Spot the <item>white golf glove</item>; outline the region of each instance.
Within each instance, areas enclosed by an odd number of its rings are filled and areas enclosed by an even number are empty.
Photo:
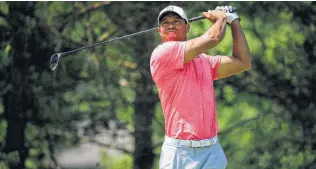
[[[236,19],[239,19],[240,21],[240,17],[237,15],[235,7],[229,6],[217,6],[215,10],[220,10],[225,12],[226,14],[227,19],[227,23],[230,24]]]

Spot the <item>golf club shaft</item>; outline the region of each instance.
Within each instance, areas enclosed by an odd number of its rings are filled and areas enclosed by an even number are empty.
[[[149,29],[134,33],[126,35],[119,37],[114,38],[109,40],[103,41],[93,44],[86,46],[81,47],[79,48],[64,52],[60,53],[59,52],[60,56],[62,56],[67,55],[84,49],[96,46],[110,42],[117,40],[118,40],[129,37],[134,36],[145,33],[158,29],[158,27],[154,27],[156,28]],[[188,20],[190,22],[197,21],[205,18],[202,16],[197,16],[199,17],[195,17]]]

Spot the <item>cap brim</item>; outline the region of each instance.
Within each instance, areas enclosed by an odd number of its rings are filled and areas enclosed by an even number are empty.
[[[175,14],[186,21],[186,20],[177,13],[173,11],[166,11],[162,13],[161,13],[158,19],[158,24],[159,26],[160,22],[165,15],[169,13],[174,13]]]

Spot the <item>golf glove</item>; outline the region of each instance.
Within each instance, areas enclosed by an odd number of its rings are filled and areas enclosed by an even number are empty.
[[[218,6],[217,5],[216,10],[220,10],[225,12],[226,13],[227,21],[228,24],[231,24],[235,19],[239,19],[240,21],[240,17],[237,15],[235,7],[229,6]]]

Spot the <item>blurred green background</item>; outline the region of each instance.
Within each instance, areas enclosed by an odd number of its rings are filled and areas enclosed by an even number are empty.
[[[316,2],[187,2],[110,2],[106,1],[74,2],[9,2],[1,1],[0,6],[0,150],[0,169],[158,169],[159,154],[164,134],[164,121],[156,88],[151,78],[149,64],[151,52],[160,42],[159,34],[155,31],[81,51],[61,58],[59,65],[55,71],[49,70],[49,59],[52,54],[69,50],[97,42],[155,27],[159,11],[169,4],[181,6],[185,9],[189,18],[200,16],[202,12],[220,5],[231,5],[236,7],[252,53],[252,70],[215,82],[217,105],[217,113],[220,129],[219,137],[228,159],[228,169],[316,169],[316,87],[316,50],[315,46]],[[213,55],[232,55],[232,40],[229,25],[226,35],[222,43],[207,53]],[[212,25],[208,20],[191,23],[190,39],[199,36]]]

